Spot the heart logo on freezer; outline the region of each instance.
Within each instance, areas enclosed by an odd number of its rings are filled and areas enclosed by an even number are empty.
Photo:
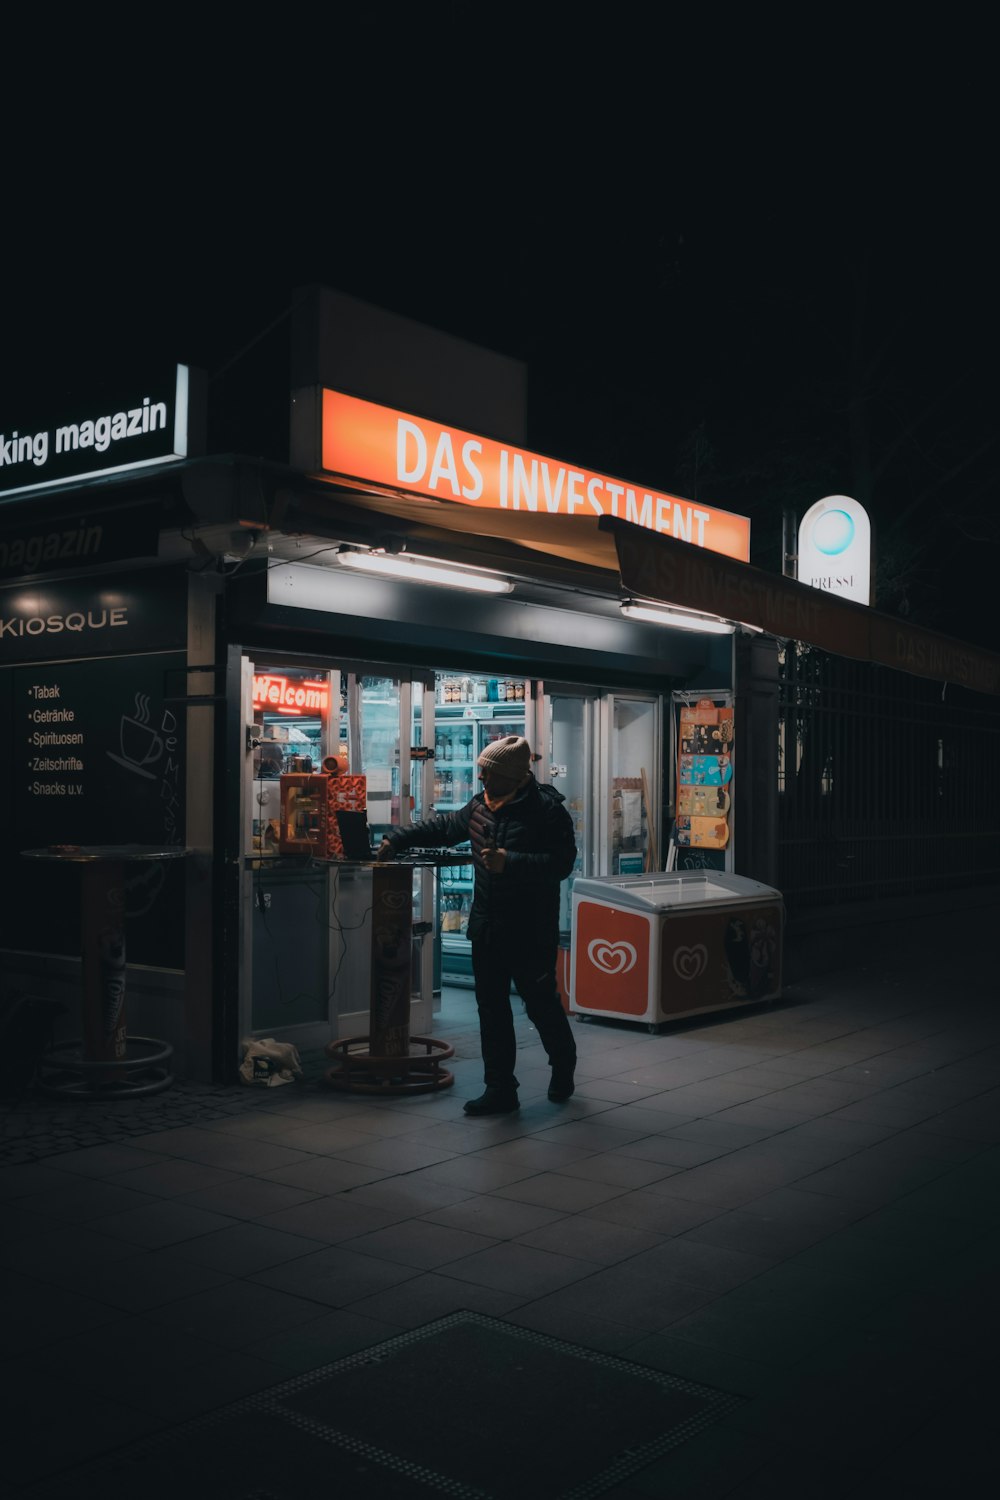
[[[637,951],[633,944],[623,941],[613,943],[597,937],[588,944],[588,957],[593,965],[604,973],[611,975],[627,974],[637,963]]]
[[[680,947],[675,949],[672,960],[674,971],[681,980],[689,981],[697,978],[706,970],[708,963],[707,947],[701,943],[690,947]]]

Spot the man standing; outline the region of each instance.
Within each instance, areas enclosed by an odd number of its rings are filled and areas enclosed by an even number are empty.
[[[474,895],[468,926],[479,1015],[485,1092],[463,1106],[471,1116],[510,1113],[519,1107],[515,1069],[516,1043],[509,989],[513,981],[548,1056],[552,1071],[548,1097],[552,1102],[565,1102],[574,1092],[575,1042],[556,984],[560,883],[572,870],[576,855],[573,825],[560,792],[536,781],[530,770],[531,753],[527,739],[511,734],[488,744],[477,761],[483,788],[460,810],[391,832],[381,843],[379,859],[388,859],[410,847],[454,845],[469,840],[473,851]]]

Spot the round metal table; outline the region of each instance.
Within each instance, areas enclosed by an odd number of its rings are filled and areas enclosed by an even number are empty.
[[[125,867],[133,863],[181,859],[190,852],[185,847],[133,844],[99,846],[63,844],[21,851],[29,859],[81,865],[82,1039],[54,1044],[44,1055],[39,1068],[39,1086],[45,1093],[82,1100],[140,1096],[158,1093],[172,1084],[172,1046],[155,1038],[126,1035]]]
[[[369,1025],[368,1035],[332,1040],[324,1050],[334,1063],[324,1076],[331,1088],[365,1094],[414,1094],[452,1087],[455,1075],[440,1064],[454,1055],[454,1048],[440,1039],[410,1035],[412,916],[412,871],[419,868],[436,868],[471,862],[471,854],[450,852],[436,854],[428,851],[416,857],[359,863],[372,869],[372,911],[370,957]],[[320,863],[353,863],[348,861],[316,861]]]

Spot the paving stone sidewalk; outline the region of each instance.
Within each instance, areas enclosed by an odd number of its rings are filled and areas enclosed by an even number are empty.
[[[38,1161],[77,1148],[123,1142],[161,1130],[203,1124],[287,1104],[293,1090],[300,1098],[324,1090],[323,1073],[329,1063],[321,1050],[302,1054],[304,1078],[296,1083],[269,1089],[178,1080],[160,1094],[131,1100],[67,1102],[53,1098],[33,1089],[16,1099],[0,1101],[0,1167]]]

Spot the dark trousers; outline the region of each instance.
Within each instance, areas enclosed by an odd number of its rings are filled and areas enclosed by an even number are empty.
[[[574,1068],[577,1047],[557,989],[555,970],[557,943],[541,948],[523,949],[515,936],[488,933],[471,941],[472,959],[478,1009],[485,1085],[509,1092],[518,1086],[514,1072],[516,1045],[510,990],[512,981],[523,1001],[530,1021],[534,1025],[552,1066]]]

